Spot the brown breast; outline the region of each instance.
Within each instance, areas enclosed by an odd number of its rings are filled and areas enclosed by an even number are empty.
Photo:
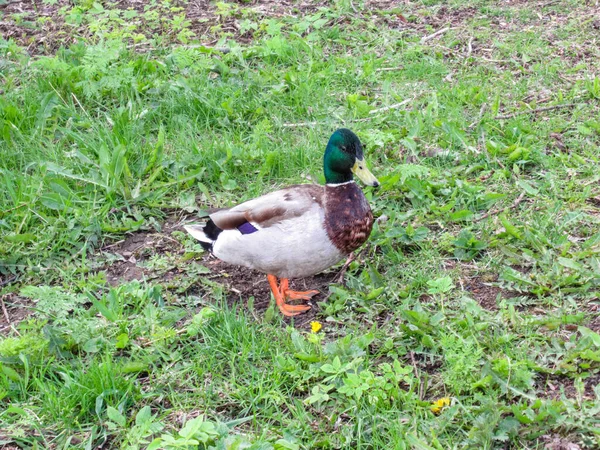
[[[366,198],[355,182],[336,186],[325,186],[325,223],[328,236],[332,242],[341,252],[348,254],[362,245],[368,238],[371,232],[373,224],[373,216]]]

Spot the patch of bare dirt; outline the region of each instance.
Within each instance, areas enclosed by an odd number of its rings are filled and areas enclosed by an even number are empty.
[[[11,293],[0,296],[0,335],[7,336],[11,329],[15,328],[21,322],[31,316],[33,303],[31,300],[24,298],[12,293]]]
[[[44,53],[54,51],[61,45],[67,45],[74,42],[74,34],[70,33],[65,23],[63,15],[59,14],[59,10],[64,7],[72,6],[72,2],[68,0],[59,0],[54,4],[49,4],[41,0],[9,0],[4,3],[0,3],[0,35],[6,40],[13,39],[32,53]]]
[[[120,283],[135,280],[146,280],[163,285],[167,288],[182,289],[177,283],[171,283],[176,279],[197,278],[198,282],[185,283],[180,294],[186,293],[210,294],[210,288],[201,283],[200,278],[205,277],[225,287],[227,292],[227,301],[231,306],[254,297],[254,315],[260,317],[271,304],[271,292],[265,275],[246,268],[225,263],[207,254],[201,260],[185,262],[178,261],[175,267],[170,267],[162,272],[158,272],[139,266],[152,257],[169,254],[177,257],[184,254],[184,250],[180,243],[170,236],[173,231],[180,230],[180,220],[170,219],[164,225],[163,233],[145,232],[132,233],[122,240],[104,247],[101,253],[111,255],[110,261],[98,270],[105,271],[107,282],[112,286],[116,286]],[[319,309],[317,303],[325,300],[329,294],[329,285],[333,283],[338,274],[337,269],[306,278],[290,280],[290,289],[302,291],[317,289],[320,293],[310,300],[311,310],[293,318],[295,327],[307,327],[317,314]],[[196,262],[209,269],[210,273],[203,275],[188,274],[186,268]]]
[[[20,447],[16,445],[9,444],[5,444],[5,445],[0,446],[0,449],[3,450],[21,450],[21,447]],[[11,437],[0,434],[0,438],[1,440],[10,442],[12,441],[9,441],[10,438]]]
[[[245,17],[254,20],[294,16],[301,17],[318,12],[319,8],[328,5],[315,2],[284,0],[257,0],[246,2],[226,2],[222,12],[213,2],[207,0],[173,0],[169,9],[160,11],[161,15],[174,15],[182,12],[190,23],[189,28],[199,40],[208,45],[214,45],[224,33],[242,44],[249,44],[253,39],[253,31],[241,29],[240,23]],[[59,46],[72,44],[78,36],[88,36],[87,23],[76,25],[66,22],[64,13],[75,6],[72,0],[57,0],[55,4],[48,4],[41,0],[7,0],[0,8],[3,18],[0,22],[0,31],[5,39],[11,38],[26,48],[30,54],[46,54],[54,52]],[[363,7],[355,8],[355,15],[372,15],[372,20],[395,29],[410,29],[420,34],[427,35],[433,30],[448,25],[456,27],[473,18],[477,12],[476,7],[454,8],[445,6],[426,9],[418,9],[413,5],[403,2],[384,0],[371,0],[365,2]],[[144,16],[149,3],[144,0],[116,0],[102,3],[106,10],[134,10],[139,14],[130,20],[138,26],[137,31],[153,35]],[[350,23],[349,17],[341,17],[332,21],[339,24]],[[139,43],[134,46],[141,51],[148,47],[149,43]],[[402,11],[395,14],[379,14],[395,8]],[[170,30],[161,30],[167,35]]]
[[[425,354],[417,353],[413,353],[412,356],[409,354],[410,359],[409,363],[417,366],[422,370],[428,373],[433,374],[437,373],[441,369],[443,360],[440,356]]]
[[[575,8],[568,7],[559,1],[539,2],[533,5],[528,0],[519,0],[506,4],[507,10],[516,13],[521,9],[525,9],[535,12],[535,16],[524,23],[524,22],[514,17],[507,25],[508,29],[535,32],[545,39],[552,48],[553,56],[559,57],[567,62],[572,66],[582,63],[587,63],[592,67],[597,65],[599,54],[596,40],[584,40],[580,42],[564,41],[557,37],[562,29],[569,26],[576,28],[579,32],[588,31],[594,34],[595,26],[594,18],[600,17],[600,9],[597,4],[582,4]],[[560,75],[563,80],[573,83],[566,76]]]
[[[67,46],[75,42],[77,37],[88,36],[87,24],[74,25],[65,21],[65,13],[77,5],[71,0],[57,0],[55,4],[48,4],[41,0],[6,0],[6,3],[0,3],[0,33],[4,39],[13,39],[31,54],[51,54],[61,46]],[[239,43],[249,43],[253,37],[251,33],[240,30],[239,20],[250,15],[259,18],[303,15],[316,11],[320,5],[316,3],[309,3],[289,1],[274,1],[230,2],[231,10],[220,14],[214,2],[207,0],[172,0],[168,8],[153,8],[163,16],[170,15],[174,16],[183,13],[189,22],[189,30],[195,34],[195,38],[205,41],[207,45],[214,44],[223,33],[228,33]],[[137,31],[152,36],[155,32],[154,28],[149,28],[149,23],[144,15],[150,3],[145,0],[116,0],[101,3],[106,10],[135,10],[139,15],[129,20],[137,26]],[[139,43],[134,47],[143,51],[150,43]],[[162,29],[162,34],[176,36],[168,29]],[[84,11],[84,16],[89,14]]]
[[[127,261],[126,262],[114,264],[108,267],[106,271],[106,278],[109,285],[116,286],[122,282],[127,282],[135,280],[142,280],[146,278],[146,272],[141,268]]]
[[[252,32],[240,30],[239,18],[253,16],[257,19],[274,18],[285,16],[296,16],[314,13],[320,6],[316,3],[310,3],[282,0],[278,1],[270,0],[256,0],[248,2],[229,2],[240,7],[239,11],[229,14],[218,14],[214,5],[206,0],[190,1],[186,9],[186,18],[191,21],[191,28],[196,34],[198,38],[213,38],[213,44],[219,39],[218,32],[228,32],[237,42],[247,44],[253,39]]]
[[[480,304],[480,306],[488,310],[497,311],[498,309],[498,304],[497,300],[500,295],[501,298],[502,289],[492,284],[497,281],[497,275],[489,275],[487,276],[477,276],[463,279],[463,288],[472,295],[475,300]]]
[[[600,195],[595,195],[597,196],[590,197],[586,199],[586,202],[593,206],[595,208],[600,209]]]
[[[365,8],[361,12],[365,13],[379,11],[388,11],[392,9],[399,9],[399,12],[395,14],[382,14],[376,21],[393,29],[402,30],[410,30],[423,37],[427,36],[446,27],[458,28],[474,18],[479,11],[473,7],[464,7],[454,8],[449,6],[443,5],[441,7],[421,8],[417,5],[405,4],[399,5],[398,2],[374,2],[366,2]]]
[[[559,400],[563,394],[567,398],[572,399],[576,399],[578,394],[572,378],[561,375],[547,375],[545,378],[541,377],[538,378],[537,389],[542,397],[555,400]],[[584,389],[581,397],[585,400],[591,400],[595,399],[594,387],[600,382],[600,374],[597,373],[583,380]]]
[[[600,303],[587,304],[588,315],[590,318],[586,325],[589,328],[596,333],[600,333]]]
[[[271,291],[265,275],[256,271],[222,262],[217,261],[206,265],[219,277],[212,279],[229,288],[230,292],[227,298],[229,303],[233,305],[245,300],[252,296],[254,297],[254,314],[261,316],[269,306],[271,301]],[[320,292],[312,298],[308,304],[312,308],[308,311],[293,318],[295,327],[304,327],[315,318],[319,310],[317,303],[327,299],[329,292],[329,287],[338,275],[337,271],[330,271],[301,279],[290,279],[290,289],[304,291],[316,289]]]
[[[438,9],[436,13],[426,20],[428,24],[437,29],[446,25],[453,26],[461,25],[465,22],[472,19],[478,12],[477,8],[473,7],[468,7],[454,8],[444,5]]]
[[[583,448],[581,446],[573,441],[577,439],[575,435],[572,438],[555,435],[543,435],[542,439],[544,443],[544,450],[580,450]]]
[[[138,262],[142,261],[153,255],[169,252],[182,253],[181,244],[167,234],[148,232],[137,232],[127,236],[126,238],[120,241],[104,247],[102,251],[116,255],[119,259],[105,266],[104,268],[106,275],[107,281],[110,285],[115,286],[124,281],[140,280],[152,276],[147,270],[139,266]]]

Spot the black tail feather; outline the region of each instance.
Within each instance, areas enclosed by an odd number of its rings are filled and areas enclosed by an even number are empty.
[[[213,219],[209,219],[209,220],[204,227],[203,230],[206,236],[210,239],[214,241],[217,240],[217,239],[219,235],[223,230],[217,226],[216,225],[212,220]]]
[[[211,243],[200,241],[199,242],[205,251],[213,252],[212,251],[213,244]]]
[[[203,228],[203,231],[207,237],[213,241],[213,243],[204,242],[200,241],[201,246],[208,251],[212,251],[214,241],[216,241],[219,235],[223,230],[217,226],[210,218],[209,220]]]

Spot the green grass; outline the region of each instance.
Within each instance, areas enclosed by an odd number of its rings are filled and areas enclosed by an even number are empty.
[[[159,448],[354,449],[541,448],[552,445],[600,446],[600,321],[598,297],[600,292],[600,86],[595,7],[568,0],[538,5],[454,1],[420,1],[386,10],[362,1],[321,2],[312,9],[268,16],[251,4],[217,3],[205,23],[187,19],[189,2],[149,3],[146,11],[125,13],[107,2],[80,1],[55,13],[67,23],[53,38],[65,46],[27,52],[28,42],[0,40],[0,231],[1,297],[10,317],[27,308],[27,317],[0,336],[0,443],[27,448]],[[164,224],[209,207],[231,205],[288,184],[322,180],[322,156],[329,134],[340,126],[350,127],[367,143],[366,156],[382,187],[364,189],[378,220],[365,250],[319,308],[320,333],[290,326],[272,309],[253,308],[255,299],[244,293],[236,305],[192,238]],[[130,265],[146,271],[147,279],[110,286],[107,272],[130,258],[107,246],[137,231],[169,244],[143,248]],[[451,402],[437,414],[430,409],[434,401],[448,396]],[[425,43],[421,39],[450,23],[452,29]],[[28,32],[45,29],[43,17],[28,23]],[[7,14],[1,20],[21,23],[23,17]]]

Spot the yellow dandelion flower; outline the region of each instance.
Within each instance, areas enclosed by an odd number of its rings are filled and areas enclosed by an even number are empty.
[[[311,326],[311,330],[313,333],[317,333],[318,332],[322,329],[322,325],[320,322],[316,321],[312,321],[310,324]]]
[[[446,397],[439,399],[432,403],[431,410],[434,414],[439,414],[445,407],[449,406],[451,402],[450,398]]]

